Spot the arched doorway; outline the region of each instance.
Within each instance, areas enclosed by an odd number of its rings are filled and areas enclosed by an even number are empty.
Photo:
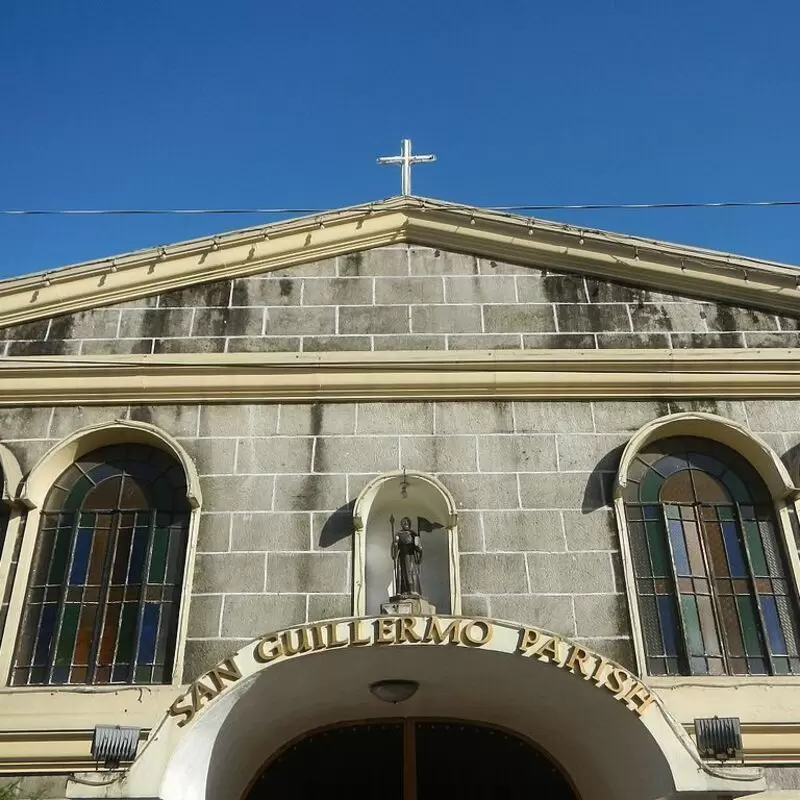
[[[289,744],[270,760],[245,795],[245,800],[307,800],[320,797],[349,797],[355,800],[428,800],[432,798],[455,797],[473,800],[502,797],[508,800],[542,798],[548,800],[578,800],[577,795],[552,760],[524,739],[495,727],[452,720],[417,719],[393,720],[348,723],[315,731]]]

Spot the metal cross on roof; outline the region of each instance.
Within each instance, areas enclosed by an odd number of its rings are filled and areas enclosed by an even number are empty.
[[[382,157],[377,158],[377,163],[383,165],[390,165],[399,164],[401,167],[401,194],[405,196],[411,195],[411,164],[432,162],[436,161],[436,156],[432,154],[420,155],[412,155],[412,144],[410,139],[401,139],[401,152],[400,156]]]

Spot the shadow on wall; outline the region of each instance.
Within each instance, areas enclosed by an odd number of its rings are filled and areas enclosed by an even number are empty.
[[[782,461],[786,467],[792,479],[797,486],[799,467],[800,469],[800,442],[784,452],[781,456]]]
[[[589,514],[602,508],[611,506],[613,502],[613,485],[625,444],[621,444],[602,456],[590,473],[585,485],[581,509],[583,514]]]
[[[353,518],[353,514],[355,499],[339,508],[330,515],[322,527],[319,534],[318,546],[323,549],[329,548],[346,539],[351,539],[354,533]]]

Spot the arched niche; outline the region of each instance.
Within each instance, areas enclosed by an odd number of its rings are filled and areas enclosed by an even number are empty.
[[[444,485],[431,475],[416,471],[404,470],[384,474],[371,481],[358,496],[354,508],[354,525],[353,602],[355,615],[380,614],[380,606],[394,593],[391,551],[392,535],[391,518],[397,531],[403,517],[409,517],[413,528],[419,531],[423,552],[421,568],[421,583],[424,596],[435,606],[438,613],[459,615],[461,608],[458,561],[457,514],[454,500]]]

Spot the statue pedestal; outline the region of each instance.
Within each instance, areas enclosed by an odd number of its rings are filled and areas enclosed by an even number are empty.
[[[391,598],[388,602],[381,604],[381,615],[404,616],[422,616],[433,615],[436,611],[435,606],[423,597],[411,596],[396,596]]]

